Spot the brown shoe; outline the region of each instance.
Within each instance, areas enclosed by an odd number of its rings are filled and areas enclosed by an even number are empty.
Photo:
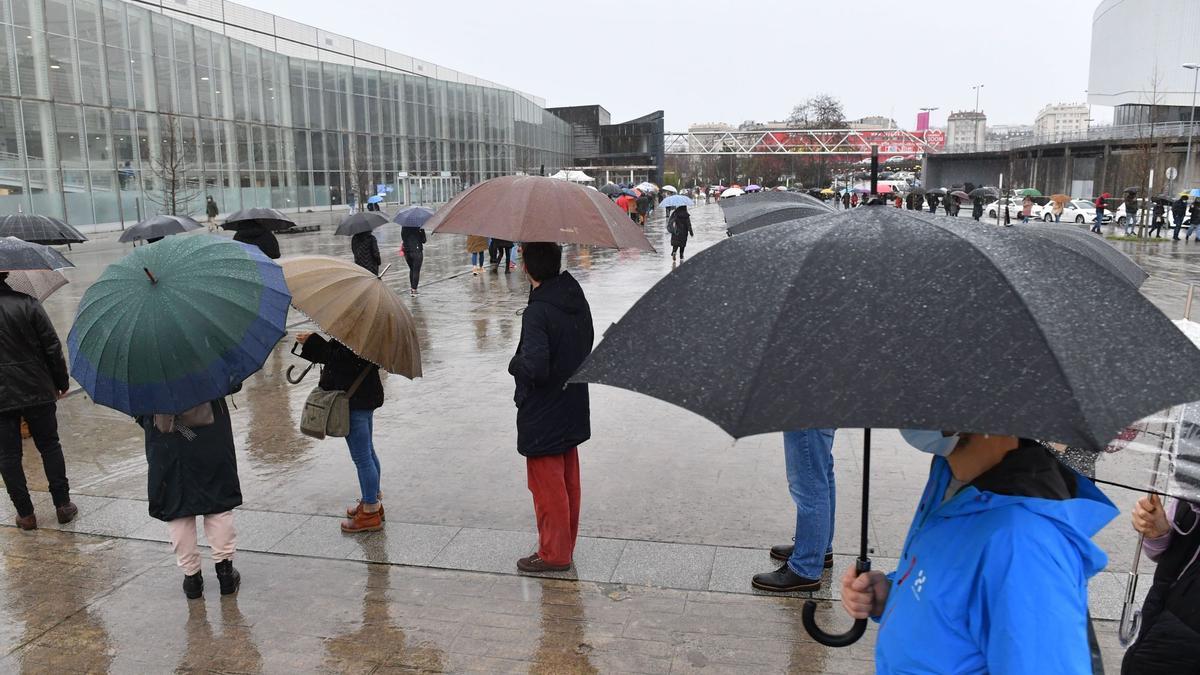
[[[552,572],[568,571],[571,567],[571,562],[564,565],[557,565],[551,564],[543,560],[536,553],[534,554],[517,560],[517,567],[520,571],[529,573]]]
[[[343,532],[348,533],[368,532],[382,530],[383,524],[380,511],[370,512],[360,508],[354,516],[341,522],[341,528]]]
[[[56,515],[58,523],[63,524],[69,523],[77,517],[78,513],[78,507],[72,502],[68,502],[64,505],[56,507]]]
[[[17,526],[22,530],[28,531],[37,529],[37,523],[36,514],[31,513],[30,515],[24,517],[20,516],[17,516],[15,521]]]
[[[352,519],[361,510],[362,504],[360,499],[355,505],[346,509],[346,517]],[[382,503],[380,502],[378,512],[382,521],[386,521],[386,517]]]

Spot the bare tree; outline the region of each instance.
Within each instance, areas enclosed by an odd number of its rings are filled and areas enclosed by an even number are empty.
[[[1156,124],[1160,121],[1159,107],[1164,97],[1162,93],[1162,78],[1156,66],[1148,79],[1147,85],[1148,97],[1146,124],[1137,124],[1137,139],[1131,157],[1129,170],[1126,174],[1129,184],[1140,188],[1140,192],[1147,200],[1139,211],[1137,237],[1143,236],[1150,215],[1153,195],[1149,194],[1149,171],[1156,165],[1159,158],[1157,145],[1155,139]],[[1146,99],[1147,95],[1143,93],[1142,98]]]
[[[794,107],[787,120],[790,126],[794,128],[813,129],[840,129],[845,128],[846,122],[843,107],[841,101],[832,95],[823,93],[817,95]]]
[[[146,191],[147,199],[159,205],[164,215],[190,215],[200,191],[200,180],[194,135],[189,134],[178,117],[162,115],[160,127],[161,142],[157,154],[151,154],[150,170],[161,189]]]
[[[369,161],[365,137],[352,137],[349,161],[349,170],[350,188],[356,196],[358,208],[365,210],[368,197],[376,193],[370,176]]]

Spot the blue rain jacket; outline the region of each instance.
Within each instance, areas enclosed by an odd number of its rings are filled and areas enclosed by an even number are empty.
[[[878,673],[1092,673],[1087,633],[1087,581],[1107,564],[1107,555],[1089,539],[1119,513],[1116,507],[1089,481],[1069,471],[1078,486],[1075,498],[1055,499],[1004,495],[965,486],[950,501],[942,502],[952,476],[947,460],[936,457],[914,521],[907,536],[898,570],[887,576],[893,581],[881,618],[876,648],[876,667]]]

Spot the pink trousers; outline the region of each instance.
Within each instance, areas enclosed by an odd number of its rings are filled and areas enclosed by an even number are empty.
[[[167,522],[171,542],[177,558],[177,564],[189,576],[201,570],[200,556],[197,545],[196,517],[184,517]],[[212,559],[216,562],[232,559],[235,551],[236,539],[233,510],[221,513],[202,516],[205,535],[212,550]]]

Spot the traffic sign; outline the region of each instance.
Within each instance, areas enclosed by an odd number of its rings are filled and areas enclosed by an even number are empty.
[[[1168,180],[1175,180],[1178,175],[1178,170],[1174,167],[1170,167],[1166,169],[1165,174]]]

